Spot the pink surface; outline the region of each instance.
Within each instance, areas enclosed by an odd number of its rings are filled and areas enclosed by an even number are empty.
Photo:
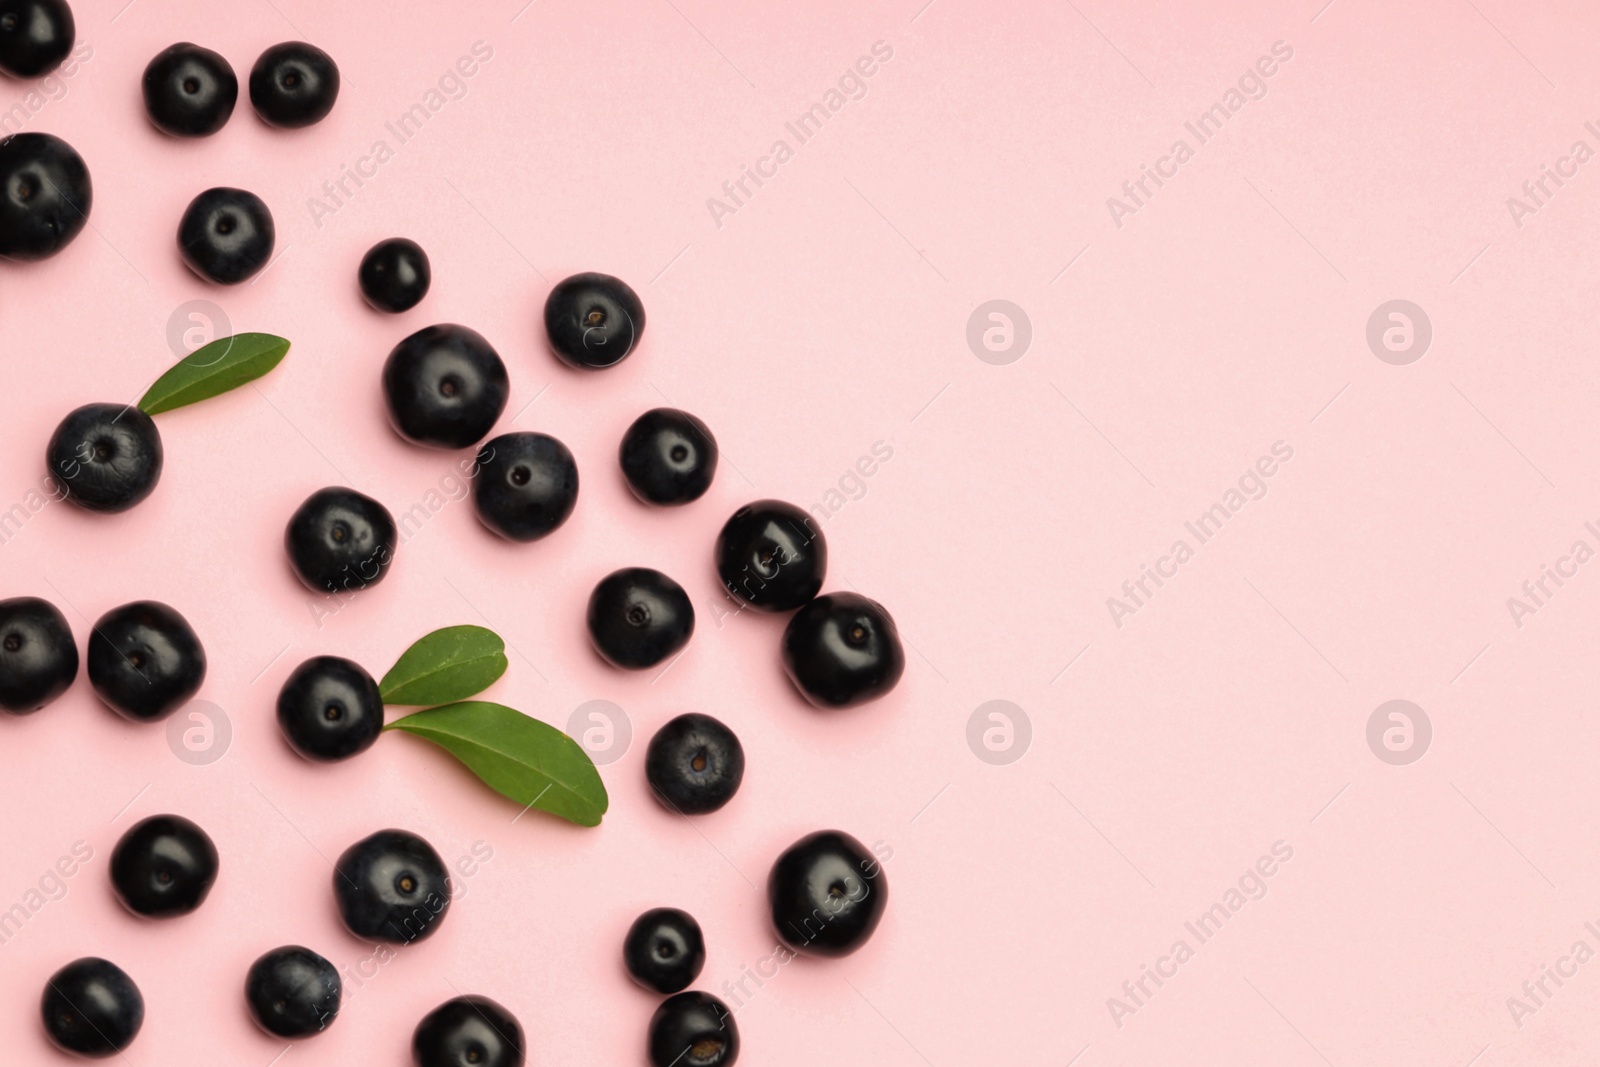
[[[710,957],[700,984],[738,1004],[748,1064],[1579,1064],[1600,1048],[1600,962],[1576,963],[1574,943],[1600,951],[1596,686],[1600,563],[1560,564],[1576,540],[1600,549],[1600,463],[1593,448],[1600,162],[1561,163],[1579,140],[1600,151],[1592,4],[1230,2],[1174,13],[1126,3],[819,2],[791,8],[717,2],[393,4],[110,0],[76,5],[87,58],[35,100],[7,82],[0,103],[79,148],[95,175],[94,227],[56,260],[0,269],[0,508],[18,502],[0,548],[4,595],[41,594],[66,610],[81,641],[100,612],[137,597],[168,601],[195,623],[213,664],[200,698],[225,710],[232,746],[209,765],[176,759],[163,729],[124,724],[79,685],[39,716],[0,722],[0,905],[43,903],[0,949],[0,1038],[8,1062],[53,1063],[35,1012],[44,976],[82,953],[117,959],[145,989],[149,1020],[124,1062],[269,1064],[284,1048],[251,1027],[239,991],[250,960],[285,941],[312,945],[354,976],[339,1023],[279,1062],[404,1064],[414,1021],[456,991],[490,994],[522,1017],[536,1063],[640,1063],[652,999],[626,982],[618,958],[622,931],[648,905],[687,907],[707,929]],[[591,699],[626,708],[634,745],[602,769],[613,803],[597,831],[518,812],[421,741],[392,735],[346,766],[308,766],[278,739],[271,702],[292,666],[314,653],[346,654],[379,673],[421,632],[461,621],[493,625],[515,649],[492,696],[559,725]],[[500,543],[477,524],[450,455],[410,447],[385,425],[377,372],[395,340],[439,320],[473,325],[508,359],[513,395],[501,428],[552,432],[578,455],[583,495],[569,525],[533,547]],[[777,618],[723,617],[709,545],[732,508],[768,494],[826,510],[834,589],[853,585],[890,607],[914,651],[894,695],[843,715],[810,711],[780,675]],[[157,494],[128,515],[98,518],[36,497],[48,433],[78,403],[135,398],[170,362],[168,319],[196,298],[220,304],[234,328],[284,333],[295,348],[258,387],[160,418],[168,464]],[[264,46],[300,37],[329,49],[347,80],[331,118],[306,132],[269,131],[243,106],[217,137],[166,141],[143,120],[136,80],[148,58],[177,39],[219,49],[243,75]],[[848,960],[789,963],[758,988],[748,977],[773,951],[759,887],[784,844],[823,826],[884,844],[893,902],[873,943]],[[439,935],[375,969],[332,910],[329,858],[386,824],[420,831],[450,860],[487,852]],[[424,516],[385,583],[332,613],[297,586],[279,546],[286,516],[310,490],[342,482]],[[701,623],[687,654],[662,677],[610,671],[588,650],[581,608],[595,579],[620,565],[659,566],[691,590]],[[106,857],[128,824],[163,810],[196,817],[219,842],[223,875],[204,909],[175,923],[136,923],[110,897]],[[744,739],[750,771],[734,804],[693,824],[659,810],[642,783],[643,744],[660,722],[691,708],[724,718]],[[641,350],[598,376],[565,371],[544,350],[537,316],[550,283],[585,268],[631,279],[650,312]],[[671,401],[708,421],[725,460],[709,496],[678,512],[647,511],[628,496],[614,461],[619,434],[642,409]],[[172,236],[186,201],[216,183],[252,188],[276,213],[281,258],[252,285],[216,290],[180,266]],[[435,289],[412,313],[382,318],[359,301],[354,266],[372,241],[399,233],[427,247]],[[1419,361],[1392,366],[1367,346],[1368,316],[1394,298],[1425,308],[1434,339]],[[1422,707],[1433,730],[1423,759],[1395,766],[1367,743],[1373,709],[1398,698]],[[967,341],[969,315],[992,298],[1026,309],[1032,345],[978,359]],[[804,145],[786,127],[876,48],[881,59]],[[1020,705],[1032,726],[1024,758],[1002,765],[1003,720],[970,719],[992,699]],[[1233,87],[1252,95],[1204,145],[1185,127]],[[385,128],[444,79],[436,111],[406,144]],[[1546,166],[1568,174],[1533,213],[1507,206]],[[1205,544],[1184,525],[1230,499],[1238,507]],[[94,856],[59,889],[45,874],[80,841]],[[1229,918],[1205,941],[1185,927],[1219,902]],[[1570,575],[1532,601],[1521,589],[1547,565]],[[770,176],[732,199],[721,188],[759,164]],[[1144,565],[1171,575],[1128,599]],[[1169,175],[1131,200],[1143,166]]]

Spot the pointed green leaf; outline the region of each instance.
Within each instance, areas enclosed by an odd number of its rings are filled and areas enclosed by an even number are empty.
[[[158,379],[139,402],[138,407],[148,415],[154,415],[219,395],[263,376],[278,365],[290,348],[289,340],[267,333],[242,333],[213,340],[187,356]]]
[[[429,740],[451,752],[491,788],[526,808],[540,809],[582,826],[597,826],[608,807],[608,797],[599,773],[587,753],[575,740],[550,725],[501,704],[482,701],[466,701],[416,712],[390,723],[385,729],[401,730]]]
[[[508,666],[503,640],[491,630],[474,625],[462,625],[435,630],[411,645],[379,683],[381,695],[385,704],[419,706],[451,703],[476,695],[500,677]]]

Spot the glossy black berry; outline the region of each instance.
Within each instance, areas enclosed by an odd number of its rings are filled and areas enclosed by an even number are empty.
[[[739,1033],[733,1014],[721,1000],[702,991],[685,991],[668,998],[656,1010],[649,1025],[648,1050],[652,1067],[734,1067],[740,1051]]]
[[[218,186],[203,192],[191,201],[180,222],[177,239],[183,261],[200,277],[218,284],[230,285],[242,282],[257,274],[270,261],[275,243],[275,227],[270,211],[261,199],[249,191]]]
[[[523,542],[539,540],[561,526],[575,509],[580,479],[573,455],[562,442],[548,435],[530,432],[516,432],[495,437],[481,448],[477,459],[478,469],[473,485],[473,500],[479,519],[492,531],[507,539]]]
[[[627,568],[613,572],[599,582],[589,598],[586,623],[594,646],[601,656],[615,666],[628,669],[645,669],[657,664],[683,649],[694,631],[694,611],[687,594],[680,585],[661,572],[646,568]]]
[[[724,724],[710,715],[687,713],[672,719],[658,730],[649,743],[645,766],[647,780],[659,801],[668,809],[690,815],[712,812],[721,808],[735,795],[742,781],[745,761],[742,746],[735,734]]]
[[[316,592],[331,593],[360,590],[380,582],[392,564],[397,542],[397,530],[392,514],[377,501],[348,488],[332,487],[313,492],[291,517],[285,532],[285,545],[291,564],[304,583]]]
[[[75,21],[69,5],[63,0],[0,0],[0,70],[14,77],[31,78],[54,71],[71,51],[75,41]]]
[[[91,1058],[110,1057],[128,1048],[141,1029],[144,1018],[144,1001],[138,987],[123,970],[107,960],[86,956],[67,964],[48,979],[41,998],[40,1011],[46,1035],[55,1046],[65,1052]]]
[[[719,453],[716,441],[704,422],[689,413],[671,408],[655,408],[641,415],[627,430],[619,450],[620,464],[630,488],[638,499],[648,504],[671,506],[687,504],[701,497],[709,488],[716,471]]]
[[[238,95],[238,80],[230,64],[219,53],[184,41],[171,46],[156,55],[146,67],[142,80],[143,99],[148,117],[159,130],[177,137],[204,137],[215,133],[227,123],[234,109]]]
[[[135,824],[121,838],[111,854],[110,869],[112,885],[120,901],[133,913],[152,918],[165,918],[191,913],[203,903],[217,878],[219,863],[218,852],[210,837],[196,824],[185,818],[171,814],[149,817]]]
[[[422,838],[406,831],[390,829],[378,832],[351,845],[338,859],[332,883],[341,916],[348,929],[359,938],[400,944],[423,940],[439,928],[449,908],[451,889],[445,867],[437,852]]]
[[[769,875],[767,888],[771,919],[776,933],[788,946],[803,954],[830,957],[849,955],[867,941],[879,924],[888,900],[887,876],[878,860],[860,841],[840,831],[821,831],[799,839],[779,856]]]
[[[252,68],[249,79],[250,99],[259,116],[270,125],[283,128],[300,128],[320,122],[332,109],[339,94],[340,78],[337,66],[328,54],[315,46],[302,42],[285,42],[264,50]]]
[[[418,304],[427,293],[431,282],[430,264],[424,249],[414,241],[402,238],[391,238],[375,244],[363,257],[358,272],[358,279],[365,301],[376,310],[392,313],[404,312]]]
[[[15,716],[35,712],[61,695],[75,679],[79,668],[79,652],[66,618],[49,602],[31,596],[0,600],[0,709]]]
[[[47,259],[64,249],[84,229],[92,208],[92,185],[85,161],[67,142],[47,133],[23,132],[0,139],[0,257],[25,261]]]
[[[794,505],[776,500],[760,500],[740,508],[727,520],[718,536],[714,550],[718,573],[730,595],[760,611],[781,612],[800,607],[819,593],[826,573],[827,551],[825,537],[810,515]]]
[[[97,621],[87,643],[87,673],[92,686],[106,704],[130,721],[151,722],[166,718],[195,695],[207,674],[207,657],[197,635],[183,616],[162,602],[136,601],[111,610]]]
[[[622,361],[638,344],[645,327],[645,312],[637,294],[620,279],[600,273],[581,273],[567,278],[556,285],[548,295],[544,310],[544,323],[552,351],[567,364],[577,368],[596,369],[612,366]]]
[[[248,970],[245,986],[246,1002],[253,1018],[263,1030],[278,1037],[293,1039],[318,1034],[332,1024],[340,1009],[342,986],[338,970],[327,959],[304,947],[291,945],[275,949],[259,957]]]
[[[804,697],[819,708],[843,708],[873,700],[892,690],[904,672],[905,656],[895,622],[881,604],[855,593],[836,593],[820,597],[803,607],[789,622],[782,640],[782,659],[786,673]]]
[[[522,1028],[516,1017],[496,1001],[484,996],[471,995],[454,998],[441,1004],[421,1020],[413,1034],[412,1055],[415,1067],[524,1067],[526,1044]]]
[[[65,499],[85,509],[100,512],[122,512],[147,498],[159,482],[165,458],[161,438],[155,422],[139,408],[123,404],[95,403],[74,409],[58,426],[48,443],[46,461],[48,473],[65,489]]]
[[[288,744],[308,760],[333,761],[345,759],[367,749],[375,742],[384,725],[384,707],[377,682],[360,665],[341,657],[319,656],[306,660],[286,680],[277,699],[277,719]]]
[[[390,421],[399,434],[417,443],[438,448],[463,448],[476,444],[488,434],[506,406],[510,388],[506,367],[498,354],[482,335],[462,325],[444,324],[425,327],[405,338],[392,350],[381,373]]]
[[[672,994],[687,988],[699,975],[705,963],[706,953],[701,928],[693,917],[682,910],[671,908],[655,908],[641,914],[631,926],[624,941],[623,958],[630,975],[642,986],[663,994]]]

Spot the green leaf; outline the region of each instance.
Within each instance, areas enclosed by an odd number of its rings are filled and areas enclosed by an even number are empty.
[[[597,826],[608,807],[608,795],[594,763],[577,741],[548,724],[500,704],[482,701],[465,701],[414,713],[388,724],[384,729],[404,731],[431,741],[449,751],[493,789],[521,805],[545,811],[582,826]]]
[[[411,645],[380,682],[380,691],[384,704],[426,706],[463,700],[480,692],[500,677],[508,666],[503,640],[491,630],[474,625],[462,625],[435,630]]]
[[[148,415],[154,415],[219,395],[263,376],[276,367],[290,349],[290,342],[284,338],[264,333],[243,333],[213,340],[187,356],[153,383],[137,406]]]

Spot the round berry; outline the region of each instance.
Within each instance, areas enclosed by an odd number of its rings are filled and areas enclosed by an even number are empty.
[[[879,924],[888,899],[887,878],[878,860],[856,838],[838,831],[821,831],[802,838],[782,853],[770,871],[767,888],[770,913],[776,934],[790,947],[803,954],[830,957],[849,955],[867,941]]]
[[[227,123],[234,109],[238,94],[238,80],[230,64],[219,53],[184,41],[173,45],[156,55],[146,67],[142,80],[143,99],[148,117],[159,130],[177,137],[204,137],[215,133]]]
[[[65,499],[82,508],[99,512],[122,512],[147,498],[159,482],[165,456],[159,431],[151,417],[132,405],[98,403],[81,406],[65,416],[48,442],[46,460],[48,473],[65,489]]]
[[[358,273],[360,287],[367,303],[376,310],[392,313],[404,312],[418,304],[427,293],[431,282],[430,264],[424,249],[414,241],[402,238],[391,238],[377,243],[363,256]]]
[[[541,539],[562,525],[575,509],[579,485],[578,472],[573,455],[561,441],[543,434],[528,432],[502,434],[486,443],[479,452],[473,487],[473,500],[479,519],[492,531],[509,540],[528,542]]]
[[[670,506],[683,505],[698,499],[708,490],[716,471],[719,453],[716,441],[704,422],[689,413],[670,408],[655,408],[641,415],[627,430],[619,451],[620,464],[630,488],[638,499],[648,504]]]
[[[415,1067],[523,1067],[525,1060],[525,1038],[519,1021],[505,1008],[490,998],[472,995],[457,997],[443,1003],[422,1019],[413,1034],[412,1055]]]
[[[67,621],[60,611],[47,601],[32,597],[17,597],[0,601],[0,709],[14,715],[31,714],[59,697],[75,679],[79,668],[79,653]]]
[[[66,1053],[102,1059],[127,1049],[141,1029],[144,1018],[144,1001],[136,984],[121,968],[102,958],[84,957],[65,965],[48,979],[40,1003],[41,1016],[46,1035],[55,1046]]]
[[[277,702],[277,720],[288,744],[304,757],[318,762],[344,760],[372,746],[384,725],[384,707],[378,684],[366,670],[350,660],[332,656],[319,656],[306,660],[291,674],[282,687]]]
[[[262,53],[251,70],[248,85],[251,102],[261,119],[270,125],[282,128],[299,128],[317,123],[331,111],[339,94],[340,78],[337,66],[328,54],[315,46],[302,42],[285,42],[271,47]]]
[[[204,902],[218,875],[219,857],[212,839],[194,822],[176,815],[157,815],[138,822],[123,835],[113,850],[110,864],[111,882],[118,898],[133,913],[152,918],[165,918],[191,913]]]
[[[556,285],[548,295],[544,310],[544,323],[552,351],[567,364],[581,369],[599,369],[620,363],[637,345],[645,328],[645,312],[637,294],[620,279],[600,273],[581,273],[567,278]]]
[[[738,1029],[732,1013],[722,1001],[712,995],[698,991],[685,991],[668,998],[657,1008],[649,1024],[648,1051],[652,1067],[733,1067],[739,1055],[740,1043]]]
[[[253,1018],[264,1031],[278,1037],[293,1039],[307,1037],[325,1030],[336,1018],[341,1006],[342,984],[338,970],[327,959],[304,947],[291,945],[275,949],[259,957],[248,970],[245,986],[246,1002]]]
[[[488,434],[506,406],[510,388],[506,367],[498,354],[482,335],[462,325],[444,324],[425,327],[405,338],[392,350],[383,368],[382,381],[391,423],[399,434],[416,443],[439,448],[463,448],[476,444]]]
[[[92,206],[92,183],[84,159],[65,141],[47,133],[23,132],[0,139],[0,257],[21,261],[40,260],[53,256],[71,243],[86,225]]]
[[[183,262],[200,277],[218,284],[231,285],[240,283],[255,275],[270,261],[275,242],[275,229],[271,213],[261,199],[248,191],[218,186],[203,192],[191,201],[180,222],[177,239]]]
[[[905,657],[897,627],[888,612],[877,602],[855,593],[835,593],[812,600],[791,618],[782,639],[782,659],[786,673],[803,696],[817,708],[845,708],[873,700],[891,691],[904,673]]]
[[[207,673],[207,656],[194,630],[180,613],[159,601],[136,601],[108,611],[96,622],[88,641],[87,673],[92,686],[104,703],[129,720],[151,723],[165,718],[191,699],[199,689]]]
[[[674,718],[659,729],[649,744],[645,766],[647,780],[659,801],[671,810],[688,815],[708,813],[720,809],[735,795],[742,781],[745,761],[742,747],[737,737],[725,724],[707,714],[689,713]]]
[[[332,487],[317,491],[307,498],[291,517],[285,532],[285,546],[292,565],[303,582],[315,592],[334,593],[364,589],[382,580],[393,561],[398,532],[392,514],[377,501],[348,488]]]
[[[758,610],[774,612],[793,610],[811,600],[820,591],[826,571],[827,551],[825,538],[808,513],[793,505],[777,500],[760,500],[740,508],[727,520],[718,536],[715,548],[716,568],[729,594]]]
[[[627,568],[613,572],[598,583],[590,597],[587,610],[587,623],[592,642],[601,656],[615,666],[627,669],[651,668],[686,646],[694,630],[694,611],[687,594],[680,585],[661,572],[646,568]]]
[[[422,838],[406,831],[390,829],[375,833],[350,846],[336,861],[333,885],[338,907],[346,927],[359,938],[401,944],[422,940],[434,933],[442,922],[450,905],[451,888],[445,866],[437,852]]]
[[[687,988],[699,975],[705,963],[706,953],[701,928],[693,917],[682,910],[670,908],[655,908],[642,913],[631,926],[624,941],[623,958],[630,975],[642,986],[663,994],[672,994]]]
[[[72,50],[75,40],[75,21],[69,5],[63,0],[0,0],[0,70],[14,77],[31,78],[54,71]]]

